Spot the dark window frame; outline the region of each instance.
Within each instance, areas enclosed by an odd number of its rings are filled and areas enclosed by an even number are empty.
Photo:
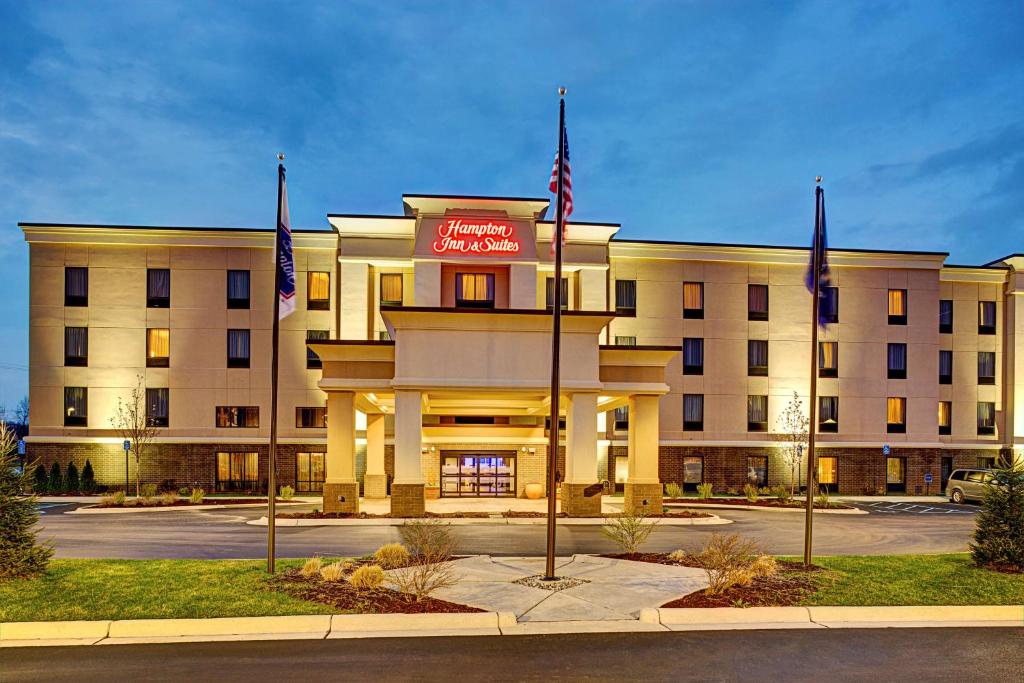
[[[614,341],[616,346],[637,346],[637,337],[634,335],[615,335]],[[632,340],[630,341],[624,341],[626,340]]]
[[[704,394],[683,394],[683,431],[703,431],[704,421]],[[695,420],[687,421],[685,417],[686,413],[686,405],[688,397],[699,397],[700,403],[700,420]]]
[[[998,309],[995,301],[985,300],[978,300],[978,335],[995,335],[998,322]],[[993,325],[988,325],[983,324],[982,306],[983,304],[987,306],[990,305],[992,309],[992,313]]]
[[[64,285],[64,305],[67,307],[87,307],[89,296],[89,268],[81,266],[65,266],[64,271],[65,280]],[[85,291],[85,295],[73,294],[69,293],[70,278],[68,277],[69,271],[80,271],[84,273]]]
[[[748,395],[747,412],[747,432],[768,432],[768,395]],[[752,399],[763,399],[764,405],[765,421],[752,421],[751,409],[753,408],[752,400]]]
[[[635,317],[637,308],[636,296],[637,292],[636,280],[615,279],[615,311],[616,315],[624,317]],[[620,297],[620,283],[622,283],[622,290],[632,289],[632,306],[627,305],[619,301],[624,297]]]
[[[769,475],[770,469],[769,465],[770,461],[767,455],[754,455],[752,456],[747,456],[747,482],[761,488],[769,487]],[[755,473],[762,469],[764,473],[763,480],[759,475],[752,479],[750,475],[753,471]],[[763,461],[763,468],[759,466],[755,465],[753,461]]]
[[[169,427],[169,388],[161,387],[152,388],[146,387],[146,401],[145,408],[146,412],[145,419],[148,427],[165,428]],[[150,392],[164,392],[165,396],[164,402],[167,409],[165,415],[155,415],[150,412],[153,405]]]
[[[246,369],[251,367],[251,356],[252,350],[251,345],[252,341],[251,330],[247,329],[233,328],[227,330],[226,339],[227,348],[226,362],[227,368],[234,369]],[[248,338],[248,355],[244,356],[232,356],[231,340],[232,332],[240,333],[244,332]]]
[[[221,429],[259,429],[259,406],[235,406],[219,405],[215,407],[215,427]],[[234,424],[228,422],[223,424],[221,420],[222,415],[229,417],[233,414],[229,411],[234,411]],[[251,425],[247,424],[249,421],[249,417],[255,415],[255,424]]]
[[[323,491],[326,475],[326,453],[322,451],[300,451],[296,452],[295,475],[295,491],[301,493],[319,493]],[[312,478],[313,466],[313,456],[319,456],[322,462],[320,472],[324,474],[324,479],[318,479]],[[310,474],[310,479],[300,479],[299,477],[301,470],[300,461],[304,455],[308,461],[306,469]]]
[[[684,338],[682,347],[683,375],[689,375],[698,376],[703,375],[704,369],[704,339],[699,337],[692,337],[688,338]],[[701,361],[700,365],[686,365],[686,342],[691,341],[699,342],[701,355]]]
[[[683,282],[683,319],[704,319],[705,302],[704,289],[704,282],[690,281]],[[700,294],[700,308],[687,308],[685,300],[685,290],[687,285],[694,285],[698,286]]]
[[[906,397],[887,397],[886,401],[887,421],[887,433],[906,433],[907,407],[907,401]],[[891,399],[902,399],[902,416],[903,422],[899,423],[892,423],[888,422],[888,401]]]
[[[146,367],[169,367],[169,328],[146,328]],[[167,330],[168,334],[168,354],[165,356],[151,356],[150,330]]]
[[[494,273],[484,273],[469,271],[464,271],[455,273],[456,301],[456,307],[463,308],[470,308],[493,309],[496,307],[496,279]],[[467,299],[459,297],[459,292],[462,288],[461,281],[464,275],[484,276],[485,282],[485,288],[491,292],[490,298],[480,299]]]
[[[296,406],[295,411],[295,429],[325,429],[327,425],[326,418],[327,420],[326,406]],[[318,415],[322,424],[316,424]],[[304,418],[311,415],[312,420],[305,420]],[[312,422],[312,424],[307,424],[304,422]]]
[[[952,384],[953,370],[953,354],[952,350],[940,349],[939,354],[939,373],[938,380],[940,385],[948,385]],[[942,359],[944,354],[949,354],[949,360],[950,371],[947,375],[942,373]]]
[[[553,284],[554,280],[554,276],[549,276],[545,278],[545,310],[552,311],[554,303],[553,301],[554,293]],[[561,294],[560,306],[561,310],[565,311],[569,310],[569,279],[566,277],[561,277]]]
[[[839,288],[836,286],[828,286],[823,289],[822,298],[826,300],[826,301],[831,298],[834,302],[834,304],[829,312],[827,316],[823,316],[826,323],[831,324],[839,323]]]
[[[306,337],[307,348],[306,361],[306,369],[322,369],[322,360],[312,349],[308,347],[309,342],[321,341],[329,339],[330,330],[307,330]],[[315,333],[317,336],[309,336]]]
[[[938,426],[938,435],[951,435],[952,415],[952,401],[939,401],[940,404],[948,404],[947,412],[949,423],[945,425],[940,423]]]
[[[819,403],[817,419],[818,423],[817,429],[818,433],[839,433],[839,420],[838,416],[839,400],[839,396],[818,396]],[[823,420],[825,412],[823,406],[825,401],[834,401],[835,405],[835,412],[836,416],[834,421],[830,423]]]
[[[980,385],[994,385],[996,382],[996,356],[994,351],[978,351],[978,368],[977,383]],[[981,367],[982,354],[991,354],[992,360],[992,375],[982,375],[981,372],[982,368]]]
[[[260,478],[260,459],[258,451],[245,450],[247,451],[237,450],[233,451],[215,451],[214,471],[215,491],[220,492],[257,492],[262,490]],[[232,456],[239,454],[248,456],[242,460],[245,466],[241,468],[243,479],[220,479],[220,456],[225,455],[229,460],[229,472],[233,469],[231,465]],[[255,453],[255,472],[253,477],[244,476],[249,471],[248,462]]]
[[[768,340],[748,339],[748,367],[747,376],[768,376],[769,372],[769,347]],[[751,360],[752,350],[755,344],[759,345],[763,344],[764,349],[765,361],[764,365],[752,365]]]
[[[820,341],[818,354],[818,378],[838,378],[838,341]],[[828,368],[822,366],[823,358],[822,350],[825,344],[830,344],[834,345],[835,349],[833,356],[835,363],[834,367]]]
[[[977,424],[977,436],[987,436],[994,435],[996,427],[996,417],[995,402],[989,401],[978,401]],[[983,425],[982,423],[981,406],[983,405],[991,405],[991,425]]]
[[[330,310],[331,284],[331,271],[321,271],[307,271],[307,281],[306,304],[307,310]],[[312,288],[310,287],[314,275],[319,275],[324,273],[327,277],[327,297],[323,299],[313,299],[311,293]]]
[[[891,342],[887,344],[887,379],[907,379],[907,366],[909,361],[908,354],[909,349],[907,343],[897,342]],[[890,365],[891,353],[891,347],[903,347],[903,368],[894,368]]]
[[[88,348],[89,344],[88,340],[89,334],[87,326],[66,326],[64,338],[64,365],[67,367],[88,367]],[[84,330],[85,339],[84,342],[84,355],[71,355],[69,352],[69,338],[71,330]]]
[[[768,284],[748,284],[748,321],[765,321],[769,320],[770,304],[770,296]],[[755,310],[751,308],[751,294],[755,288],[764,290],[765,310]]]
[[[226,271],[226,308],[234,310],[243,310],[250,309],[251,305],[251,271],[242,269],[230,269]],[[231,297],[231,279],[233,273],[245,273],[246,289],[247,294],[245,298],[237,297]]]
[[[909,309],[908,296],[908,289],[889,289],[888,293],[897,292],[901,292],[903,301],[904,313],[900,315],[895,315],[887,312],[888,322],[889,325],[907,325],[907,313]],[[887,299],[887,307],[888,305],[888,297]]]
[[[380,295],[380,305],[387,306],[399,306],[403,305],[404,295],[404,274],[400,273],[379,273],[378,284]],[[400,299],[385,299],[383,295],[385,290],[384,283],[385,277],[390,278],[397,278],[400,283],[399,289],[400,291]]]
[[[171,272],[169,268],[147,268],[147,289],[146,308],[169,308],[171,297],[171,284],[170,286]],[[163,273],[167,273],[168,283],[167,292],[167,296],[156,296],[152,294],[153,283],[152,276],[157,273]]]
[[[953,334],[953,329],[954,311],[953,300],[940,300],[939,305],[939,334]],[[948,303],[949,310],[949,319],[948,323],[942,323],[942,307]]]
[[[63,423],[65,427],[86,427],[88,423],[88,387],[66,386],[64,389],[64,404],[63,414],[64,418]],[[81,402],[85,409],[85,414],[69,414],[69,392],[79,390],[83,393]]]

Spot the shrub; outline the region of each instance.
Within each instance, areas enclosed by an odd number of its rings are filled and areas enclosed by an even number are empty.
[[[160,504],[167,506],[173,506],[179,499],[178,495],[173,492],[166,492],[160,495]]]
[[[631,514],[623,513],[622,516],[608,519],[601,529],[603,535],[618,545],[624,554],[633,554],[637,553],[641,545],[646,542],[656,525],[658,520],[651,523],[645,523],[645,516],[641,514]]]
[[[790,491],[785,485],[780,484],[775,486],[771,490],[773,495],[780,503],[787,504],[792,501],[792,495]]]
[[[45,494],[48,490],[48,479],[45,467],[40,464],[33,468],[34,471],[32,489],[35,494]]]
[[[410,552],[413,556],[420,557],[450,559],[455,552],[455,540],[451,533],[451,525],[436,519],[426,519],[424,520],[408,520],[399,527],[399,533],[402,539],[402,543]]]
[[[738,534],[725,535],[713,533],[696,558],[701,567],[706,573],[709,584],[706,592],[710,595],[716,595],[739,583],[746,581],[748,586],[752,566],[756,557],[761,554],[755,541],[741,538]]]
[[[191,503],[197,505],[202,503],[204,499],[205,495],[204,489],[200,488],[193,488],[189,495],[189,499]]]
[[[682,549],[677,549],[668,555],[667,558],[672,561],[679,562],[689,559],[691,557],[689,552]]]
[[[450,525],[436,520],[408,520],[399,529],[405,548],[409,549],[412,555],[409,565],[395,570],[388,574],[386,580],[398,591],[413,595],[417,602],[430,595],[437,590],[454,585],[456,579],[451,562],[456,546],[455,540],[451,533]]]
[[[47,490],[50,494],[58,494],[63,492],[64,488],[64,481],[61,473],[61,469],[58,462],[54,461],[51,466],[48,479]]]
[[[754,485],[749,483],[744,486],[743,492],[748,502],[755,503],[759,500],[759,493],[758,488]]]
[[[68,466],[64,484],[66,491],[73,493],[79,492],[80,488],[80,482],[78,470],[74,463],[72,461]]]
[[[321,579],[328,582],[337,582],[342,580],[345,569],[341,562],[336,562],[331,564],[323,566],[319,569]]]
[[[94,471],[90,461],[87,459],[82,472],[81,479],[81,489],[83,493],[90,494],[94,493],[97,487],[96,484]]]
[[[107,494],[102,497],[99,503],[100,508],[101,507],[121,506],[125,504],[126,497],[124,491],[117,491]]]
[[[37,543],[35,526],[39,518],[35,495],[22,495],[29,487],[30,467],[17,468],[16,433],[0,420],[0,580],[33,576],[44,572],[54,551],[50,545]]]
[[[711,483],[702,483],[697,485],[697,490],[698,498],[705,499],[710,499],[713,494],[713,487]]]
[[[140,491],[140,496],[144,498],[154,498],[157,494],[158,488],[156,484],[152,483],[141,484]]]
[[[682,489],[676,482],[666,483],[664,488],[666,497],[672,499],[682,498],[685,495]]]
[[[281,486],[280,489],[280,497],[282,500],[289,501],[293,499],[295,491],[293,487],[289,486]]]
[[[349,583],[355,588],[360,589],[377,589],[382,585],[385,579],[385,573],[382,567],[377,565],[363,565],[356,569],[348,579]]]
[[[823,486],[824,487],[820,487],[819,494],[815,499],[815,506],[826,509],[831,507],[831,500],[828,488]]]
[[[974,535],[974,542],[970,544],[972,558],[978,566],[1018,570],[1024,569],[1024,466],[1015,461],[1010,467],[998,470],[994,474],[994,478],[986,493],[980,510],[976,516],[976,529]]]
[[[377,549],[373,555],[374,560],[377,564],[386,569],[392,569],[407,565],[412,557],[409,552],[403,545],[396,543],[389,543]]]
[[[771,555],[759,555],[752,562],[750,568],[754,576],[760,578],[766,578],[775,575],[778,569],[776,561]]]
[[[314,576],[318,575],[323,565],[322,559],[318,556],[314,556],[305,562],[299,571],[300,575],[306,578],[310,578]]]
[[[143,496],[135,500],[137,504],[144,507],[151,507],[156,506],[160,504],[160,499],[155,496]]]

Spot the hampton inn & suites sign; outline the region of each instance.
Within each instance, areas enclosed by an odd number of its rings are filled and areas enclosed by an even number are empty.
[[[436,225],[431,246],[433,253],[439,255],[481,255],[512,256],[519,255],[521,251],[521,243],[515,225],[508,221],[487,219],[445,218]]]

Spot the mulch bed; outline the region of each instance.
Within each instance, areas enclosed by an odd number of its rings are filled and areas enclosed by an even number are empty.
[[[756,502],[752,502],[744,498],[715,498],[709,499],[677,498],[675,499],[664,499],[664,504],[702,505],[707,504],[740,505],[758,507],[789,508],[805,509],[805,504],[801,501],[784,503],[775,499],[760,499]],[[832,502],[826,508],[816,503],[814,509],[853,509],[849,506]]]
[[[356,514],[350,513],[327,513],[319,511],[313,512],[297,512],[276,514],[276,519],[373,519],[394,518],[390,513],[377,514],[361,512]],[[492,514],[485,512],[443,513],[426,512],[421,518],[435,518],[439,519],[452,518],[489,518]]]
[[[506,518],[547,518],[547,512],[525,511],[518,511],[508,510],[502,513],[502,516]],[[555,517],[564,518],[568,518],[567,514],[563,512],[558,512]]]
[[[267,504],[268,500],[255,498],[251,499],[219,499],[215,498],[205,499],[202,503],[194,504],[187,499],[181,499],[177,500],[172,504],[166,504],[159,501],[159,497],[155,497],[153,503],[148,505],[142,503],[138,503],[129,505],[109,505],[97,504],[84,507],[93,507],[106,509],[115,508],[138,508],[161,507],[193,507],[197,505],[225,505],[256,504]],[[275,503],[282,503],[293,502],[277,499]]]

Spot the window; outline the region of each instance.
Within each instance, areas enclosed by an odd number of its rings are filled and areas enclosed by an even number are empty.
[[[380,301],[382,305],[401,306],[403,302],[403,275],[400,273],[382,273],[380,276]]]
[[[702,394],[685,394],[683,405],[683,429],[686,431],[703,431],[704,397]]]
[[[624,431],[628,430],[629,418],[628,406],[622,406],[614,410],[614,418],[613,429],[616,431]]]
[[[995,360],[996,362],[995,352],[982,351],[978,353],[978,384],[983,385],[991,385],[995,384]]]
[[[147,367],[169,367],[169,328],[148,328],[146,338],[146,363]]]
[[[87,402],[88,389],[84,387],[65,387],[64,392],[64,426],[87,426]]]
[[[325,454],[321,452],[297,452],[296,457],[296,491],[304,493],[322,492],[325,478]]]
[[[329,310],[330,306],[330,272],[325,272],[311,271],[307,273],[307,310]]]
[[[893,325],[907,325],[907,290],[903,289],[890,289],[888,292],[888,324]]]
[[[390,333],[387,329],[383,329],[378,332],[378,337],[379,341],[392,341]]]
[[[763,321],[768,320],[768,313],[769,309],[768,298],[768,285],[760,284],[750,284],[748,287],[748,320],[753,321]]]
[[[953,371],[953,354],[951,350],[939,350],[939,384],[951,384]]]
[[[167,427],[169,423],[169,389],[165,388],[146,388],[146,422],[148,427]]]
[[[996,332],[996,302],[992,301],[979,301],[978,308],[978,334],[989,335],[994,335]]]
[[[320,358],[312,349],[307,346],[306,363],[307,369],[315,369],[322,368],[322,363]],[[317,341],[329,339],[329,330],[307,330],[306,339],[307,343]]]
[[[246,270],[227,270],[227,309],[250,309],[250,271]]]
[[[296,428],[324,428],[327,426],[326,419],[326,407],[296,407]]]
[[[905,343],[889,343],[887,356],[888,360],[888,379],[906,379],[907,375],[907,347]]]
[[[617,335],[615,338],[615,346],[636,346],[637,342],[636,336],[624,336]]]
[[[219,428],[259,428],[259,406],[218,406],[216,409],[216,426]]]
[[[250,330],[227,330],[227,368],[250,368]]]
[[[88,366],[88,327],[65,327],[65,366]]]
[[[901,493],[906,492],[906,457],[886,457],[886,491],[889,493]]]
[[[767,340],[748,340],[748,376],[768,376],[768,344]]]
[[[939,401],[938,406],[938,435],[947,435],[951,434],[951,413],[952,405],[951,401]]]
[[[703,456],[684,456],[683,461],[683,487],[685,491],[695,491],[697,486],[703,482]]]
[[[65,267],[65,306],[83,307],[88,305],[88,268],[84,267]]]
[[[494,308],[494,275],[487,273],[456,273],[456,305],[463,307]]]
[[[630,316],[635,316],[636,310],[636,280],[615,280],[615,311],[617,315]]]
[[[554,288],[553,286],[554,280],[553,276],[546,278],[546,306],[547,310],[552,310],[554,305]],[[568,278],[562,278],[559,295],[560,299],[560,306],[561,310],[568,310]]]
[[[683,286],[683,317],[691,319],[704,319],[704,300],[703,283],[695,282],[686,282]]]
[[[995,402],[978,402],[977,414],[977,435],[991,435],[995,434]]]
[[[838,458],[835,456],[819,456],[817,459],[817,476],[816,478],[818,486],[832,492],[838,491]]]
[[[834,378],[838,376],[838,342],[819,342],[818,355],[818,376],[825,378]]]
[[[748,431],[755,432],[767,432],[768,408],[768,397],[765,395],[749,395],[747,404],[748,424]]]
[[[168,308],[170,300],[170,269],[147,269],[147,307],[152,308]]]
[[[216,457],[216,492],[250,491],[257,491],[259,487],[258,468],[258,452],[217,452]]]
[[[761,489],[768,486],[768,456],[747,456],[747,482]]]
[[[838,433],[838,396],[820,396],[818,399],[819,403],[818,412],[818,433]]]
[[[887,433],[905,433],[906,429],[906,399],[902,397],[891,397],[887,399]]]
[[[822,320],[827,323],[839,323],[839,292],[838,287],[825,287],[821,293],[821,300],[819,304],[819,315]]]
[[[939,332],[948,334],[953,332],[953,300],[939,300]]]
[[[683,375],[702,375],[704,364],[704,340],[701,338],[685,338],[683,341]]]

